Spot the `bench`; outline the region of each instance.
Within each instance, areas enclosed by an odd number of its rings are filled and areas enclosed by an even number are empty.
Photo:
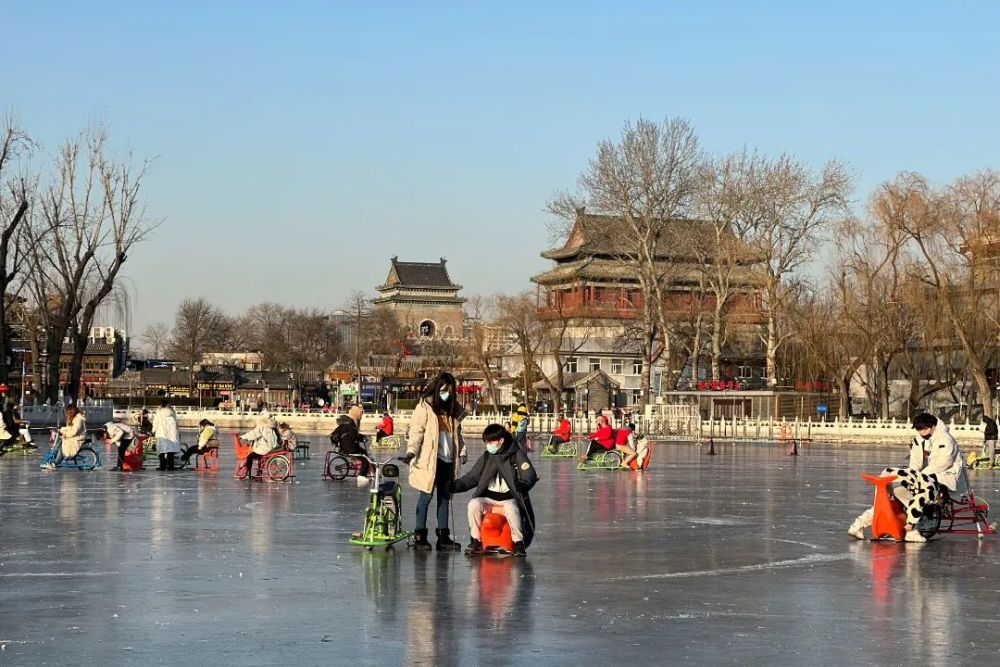
[[[293,459],[300,460],[310,459],[310,441],[297,441],[297,445],[293,451]]]

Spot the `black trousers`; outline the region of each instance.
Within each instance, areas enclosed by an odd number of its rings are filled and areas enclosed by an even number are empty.
[[[208,445],[204,447],[200,447],[196,445],[192,445],[187,448],[182,455],[182,459],[186,464],[191,457],[207,453],[213,447]]]
[[[118,468],[122,468],[124,463],[124,458],[127,450],[132,443],[132,439],[123,438],[119,443],[117,449],[117,461],[116,465]]]
[[[247,480],[252,476],[252,467],[255,460],[262,458],[262,455],[255,452],[251,451],[248,455],[245,461],[245,466],[247,470]]]
[[[172,453],[158,454],[160,464],[157,470],[175,470],[175,454],[171,452]]]

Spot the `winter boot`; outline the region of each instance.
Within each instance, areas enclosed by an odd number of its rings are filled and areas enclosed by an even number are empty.
[[[428,534],[428,529],[419,529],[414,531],[413,547],[419,551],[430,551],[432,547],[427,538]]]
[[[166,454],[158,454],[159,465],[155,470],[161,471],[165,471],[167,467],[166,460]]]
[[[856,538],[854,539],[862,540],[866,539],[864,532],[864,526],[860,520],[855,519],[847,531],[850,536]]]
[[[436,529],[437,540],[436,545],[437,550],[452,551],[460,551],[462,546],[458,543],[450,539],[450,530],[447,528],[440,529]]]
[[[526,549],[524,541],[519,541],[514,543],[513,556],[518,557],[526,557]]]
[[[471,538],[470,543],[465,550],[465,555],[481,555],[483,552],[483,546],[481,540],[475,538]]]

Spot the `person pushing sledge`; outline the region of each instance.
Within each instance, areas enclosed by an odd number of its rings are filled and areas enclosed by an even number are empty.
[[[905,542],[927,542],[925,538],[916,530],[916,525],[924,515],[926,505],[936,502],[945,489],[954,494],[959,494],[964,481],[962,472],[963,462],[958,446],[945,423],[927,412],[914,416],[913,427],[919,435],[911,441],[908,466],[903,468],[887,468],[882,472],[882,476],[894,475],[898,478],[889,486],[891,494],[902,503],[906,513]],[[856,518],[848,530],[848,534],[857,539],[865,539],[864,529],[871,526],[874,518],[874,508],[869,508]]]

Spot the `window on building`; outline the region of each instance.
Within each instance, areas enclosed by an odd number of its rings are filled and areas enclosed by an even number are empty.
[[[589,360],[589,371],[591,372],[596,371],[601,369],[601,362],[600,358],[590,357]]]
[[[638,376],[642,374],[643,367],[643,363],[641,359],[632,361],[632,374]]]
[[[744,378],[750,378],[753,376],[753,372],[752,367],[748,366],[739,366],[738,369],[737,377]]]
[[[615,375],[619,375],[623,374],[624,363],[622,359],[616,359],[612,358],[611,361],[611,374]]]
[[[565,362],[564,367],[565,372],[573,373],[577,372],[577,359],[574,357],[568,357]]]
[[[642,394],[642,390],[638,389],[632,390],[631,403],[634,405],[641,403]]]

